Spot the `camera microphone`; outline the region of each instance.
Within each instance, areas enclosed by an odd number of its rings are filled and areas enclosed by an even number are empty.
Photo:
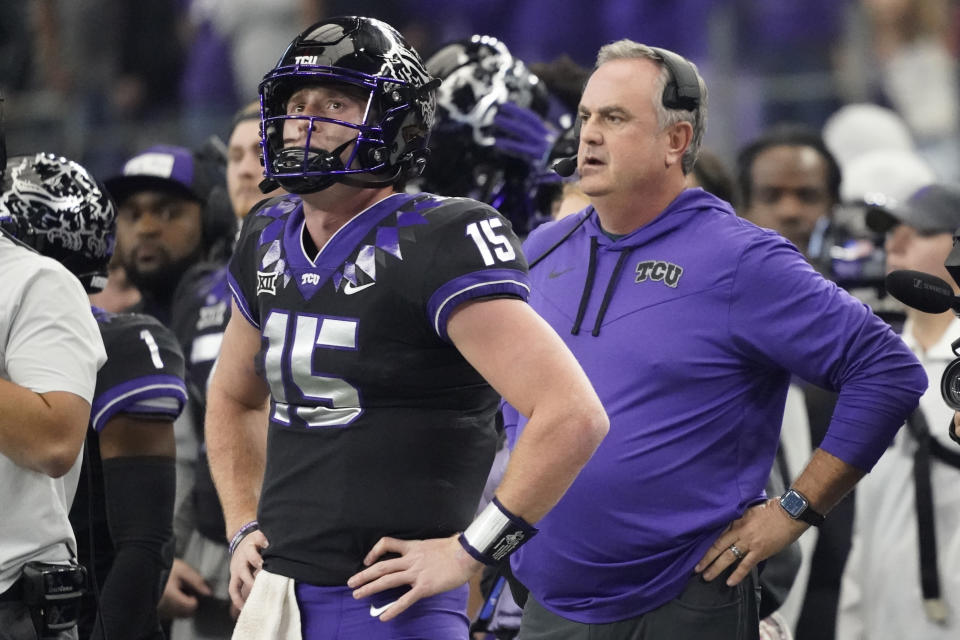
[[[886,290],[895,298],[910,307],[926,313],[942,313],[951,309],[960,311],[960,297],[955,296],[952,288],[947,282],[936,276],[915,270],[897,270],[888,274],[885,279]]]
[[[577,168],[577,155],[561,158],[552,164],[551,169],[560,176],[564,178],[572,176],[575,172]]]

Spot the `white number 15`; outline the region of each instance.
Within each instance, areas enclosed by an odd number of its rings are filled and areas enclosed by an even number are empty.
[[[470,223],[466,228],[466,235],[470,236],[476,245],[486,266],[491,266],[495,263],[495,259],[504,262],[512,260],[516,257],[515,251],[507,238],[493,230],[503,226],[502,220],[498,218],[490,218],[477,222]],[[491,244],[494,249],[491,253]]]

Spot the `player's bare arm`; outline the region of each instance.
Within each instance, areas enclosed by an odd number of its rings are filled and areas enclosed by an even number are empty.
[[[266,412],[268,393],[267,386],[254,370],[254,359],[260,347],[260,333],[246,321],[234,304],[233,313],[225,331],[220,355],[208,390],[208,405],[205,422],[205,432],[211,471],[224,511],[228,538],[232,537],[239,529],[256,518],[257,504],[264,471],[267,421]],[[247,536],[235,551],[231,563],[230,593],[235,605],[241,607],[252,584],[254,572],[263,565],[258,552],[266,545],[266,538],[258,531]]]
[[[451,339],[464,356],[504,398],[530,419],[518,443],[496,496],[508,510],[532,524],[542,517],[560,498],[606,434],[608,422],[600,401],[576,360],[553,330],[521,300],[495,299],[463,304],[451,317],[447,328]],[[380,617],[385,621],[395,618],[418,599],[461,585],[483,565],[468,554],[455,536],[441,540],[405,541],[383,538],[364,559],[369,568],[351,577],[347,584],[355,589],[354,596],[360,598],[407,583],[413,587]],[[402,554],[400,558],[375,562],[386,551]]]

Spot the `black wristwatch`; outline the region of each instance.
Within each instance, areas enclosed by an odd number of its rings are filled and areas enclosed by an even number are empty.
[[[825,516],[817,512],[811,507],[808,499],[796,490],[789,489],[782,494],[779,500],[780,505],[787,513],[791,518],[802,521],[814,526],[820,526],[825,520]]]

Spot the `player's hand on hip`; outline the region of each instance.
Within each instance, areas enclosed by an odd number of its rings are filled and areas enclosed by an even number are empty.
[[[714,579],[734,564],[738,565],[726,581],[728,586],[734,586],[744,579],[757,564],[784,549],[801,535],[810,525],[794,520],[780,507],[777,497],[749,508],[742,517],[732,522],[707,551],[695,567],[695,571],[701,574],[707,582]]]
[[[241,609],[252,588],[256,574],[263,566],[261,551],[268,546],[268,542],[261,530],[255,530],[244,537],[235,550],[230,561],[230,578],[228,591],[232,602],[235,607]]]
[[[420,599],[453,589],[467,582],[471,575],[483,566],[466,552],[458,540],[458,534],[447,538],[420,540],[403,540],[387,537],[381,538],[363,560],[368,568],[352,576],[347,583],[353,590],[354,598],[361,599],[388,589],[409,585],[410,589],[386,610],[379,619],[384,622],[393,619]],[[387,553],[397,553],[400,557],[377,562],[378,558]]]

